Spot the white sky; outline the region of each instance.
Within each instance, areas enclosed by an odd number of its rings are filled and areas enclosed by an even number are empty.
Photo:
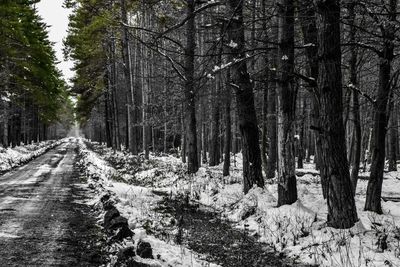
[[[70,61],[64,61],[63,53],[62,51],[63,47],[62,40],[67,36],[68,22],[68,17],[71,12],[71,9],[65,9],[62,7],[64,0],[41,0],[36,6],[40,15],[43,19],[46,24],[50,26],[49,31],[49,35],[50,41],[54,42],[54,49],[56,53],[58,59],[61,63],[58,64],[58,67],[62,72],[66,81],[73,77],[73,71],[70,71],[74,64]]]

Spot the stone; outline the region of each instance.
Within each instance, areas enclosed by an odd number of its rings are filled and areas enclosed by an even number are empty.
[[[114,230],[124,227],[128,227],[128,222],[126,218],[121,216],[120,216],[113,218],[110,222],[107,229]]]
[[[150,243],[140,240],[137,246],[137,250],[136,251],[137,255],[143,258],[154,259],[152,252],[152,248]]]
[[[109,229],[112,224],[112,220],[120,216],[120,214],[118,210],[114,207],[113,207],[106,212],[104,216],[104,227]]]
[[[104,194],[100,199],[101,202],[103,203],[109,200],[110,199],[110,195],[108,194]]]
[[[106,212],[107,211],[113,208],[115,208],[114,203],[112,200],[109,200],[105,201],[103,204],[102,202],[103,208]]]
[[[125,239],[125,238],[129,238],[133,236],[134,234],[129,228],[128,226],[124,226],[120,228],[119,228],[116,233],[112,238],[111,240],[114,241],[121,241]]]
[[[123,248],[119,251],[117,255],[118,259],[118,261],[125,261],[132,257],[136,256],[135,250],[133,246],[131,246],[129,247]]]

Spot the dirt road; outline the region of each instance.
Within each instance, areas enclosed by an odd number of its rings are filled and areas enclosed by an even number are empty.
[[[103,261],[101,257],[102,253],[102,238],[101,230],[96,226],[94,217],[89,206],[83,204],[88,192],[83,185],[83,181],[74,165],[76,158],[76,140],[71,138],[69,142],[65,143],[19,168],[0,177],[0,267],[7,266],[99,266]]]

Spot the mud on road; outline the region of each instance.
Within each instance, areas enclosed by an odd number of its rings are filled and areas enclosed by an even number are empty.
[[[105,262],[103,250],[104,238],[101,229],[95,224],[95,216],[90,207],[83,204],[89,192],[84,185],[85,183],[74,163],[76,162],[76,141],[72,138],[71,141],[63,144],[23,166],[0,177],[0,266],[98,266]]]

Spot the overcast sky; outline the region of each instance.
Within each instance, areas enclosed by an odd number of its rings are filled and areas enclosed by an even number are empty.
[[[64,61],[62,50],[63,46],[62,41],[66,37],[67,33],[68,25],[68,17],[72,10],[62,8],[63,0],[41,0],[41,2],[36,5],[40,15],[44,20],[44,22],[50,26],[49,33],[50,41],[54,42],[54,49],[56,52],[58,60],[61,62],[58,67],[62,72],[67,82],[73,75],[73,72],[70,70],[73,65],[71,61]]]

